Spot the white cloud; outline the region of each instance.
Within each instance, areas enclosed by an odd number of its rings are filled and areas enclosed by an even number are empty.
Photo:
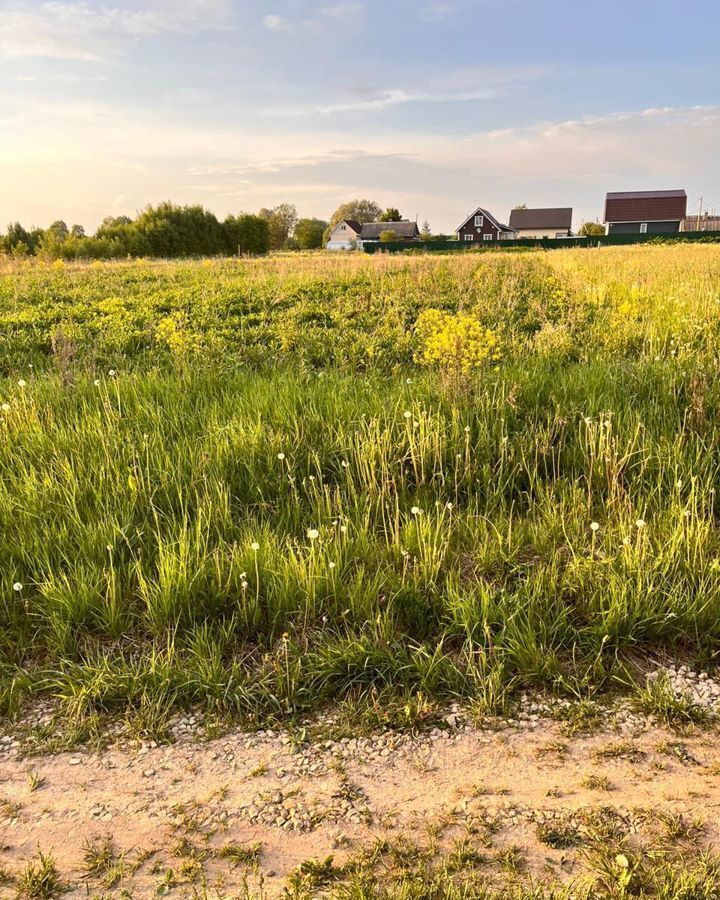
[[[329,116],[351,113],[379,112],[402,105],[423,103],[440,104],[463,103],[489,100],[507,92],[513,85],[534,81],[551,71],[546,67],[492,67],[488,66],[453,70],[428,78],[417,77],[413,88],[394,87],[375,91],[366,90],[359,97],[357,92],[346,98],[305,106],[270,108],[263,111],[263,115],[296,118],[310,115]],[[483,87],[468,87],[468,85],[483,85]]]
[[[86,61],[97,61],[117,50],[123,40],[145,38],[164,33],[186,33],[218,27],[227,19],[230,9],[229,0],[190,0],[180,3],[169,0],[152,0],[139,8],[135,5],[115,7],[82,1],[80,2],[44,2],[38,6],[18,5],[3,13],[0,19],[0,56],[13,59],[31,57]]]
[[[714,152],[720,138],[720,106],[640,110],[559,122],[542,121],[525,127],[460,133],[381,132],[360,128],[319,131],[309,126],[280,133],[251,129],[246,123],[196,126],[186,119],[169,121],[154,110],[125,110],[84,103],[38,104],[0,99],[0,115],[8,122],[0,149],[0,170],[7,189],[2,202],[10,217],[41,224],[60,217],[94,226],[112,206],[119,193],[128,198],[126,212],[168,198],[181,202],[205,202],[220,215],[239,208],[253,210],[274,201],[297,199],[303,215],[327,215],[342,201],[356,195],[372,196],[386,205],[398,205],[406,214],[427,217],[438,231],[453,228],[469,209],[482,204],[504,218],[513,203],[574,206],[577,220],[599,216],[605,190],[684,187],[690,195],[720,196]]]
[[[418,8],[419,20],[437,24],[456,26],[465,21],[464,14],[469,14],[470,7],[479,5],[478,0],[431,0]]]
[[[366,10],[363,4],[349,0],[342,0],[331,5],[322,7],[316,7],[308,12],[295,17],[285,16],[274,13],[266,14],[261,21],[267,30],[300,37],[307,36],[316,36],[324,31],[341,28],[344,34],[349,29],[359,27],[364,22]]]
[[[281,30],[287,26],[287,21],[281,16],[273,14],[268,14],[262,20],[265,27],[270,30],[275,31]]]

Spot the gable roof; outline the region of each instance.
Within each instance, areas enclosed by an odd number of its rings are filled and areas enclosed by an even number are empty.
[[[650,191],[608,192],[606,196],[607,200],[629,200],[654,199],[685,198],[687,195],[685,190],[652,190]]]
[[[461,231],[462,228],[473,218],[477,215],[482,215],[489,219],[500,231],[513,231],[513,229],[508,226],[501,223],[486,209],[479,207],[469,215],[460,225],[456,230],[456,233]]]
[[[604,222],[625,222],[679,220],[685,218],[687,207],[687,196],[685,190],[663,190],[659,191],[611,192],[606,194]]]
[[[540,208],[536,209],[516,208],[511,211],[509,222],[510,228],[517,229],[540,229],[544,228],[570,230],[572,222],[572,208]]]
[[[349,226],[356,234],[360,233],[362,226],[360,223],[355,220],[347,219],[343,219],[338,222],[332,229],[333,232],[343,224]]]
[[[389,231],[393,232],[396,236],[406,238],[413,238],[419,236],[420,233],[417,222],[404,220],[399,222],[375,222],[363,224],[360,236],[362,240],[377,240],[383,232]]]

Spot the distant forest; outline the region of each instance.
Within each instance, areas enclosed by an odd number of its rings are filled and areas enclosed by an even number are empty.
[[[229,216],[222,221],[201,205],[181,206],[168,202],[146,208],[133,219],[127,216],[106,217],[93,235],[87,234],[82,226],[58,220],[46,228],[25,228],[18,221],[9,225],[5,234],[0,236],[0,252],[15,257],[37,256],[54,259],[107,259],[131,257],[152,257],[175,258],[198,256],[241,255],[262,255],[274,250],[308,250],[322,248],[332,227],[343,219],[354,219],[360,222],[400,220],[400,213],[394,207],[383,211],[375,202],[363,199],[351,201],[340,206],[328,222],[317,218],[299,218],[294,204],[281,204],[271,209],[263,208],[257,214],[243,213]],[[430,237],[430,227],[425,223],[422,235]]]

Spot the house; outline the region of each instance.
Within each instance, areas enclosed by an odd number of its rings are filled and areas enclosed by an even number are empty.
[[[330,233],[326,249],[331,250],[348,250],[355,249],[363,226],[355,220],[342,220],[334,227]]]
[[[608,234],[662,234],[679,232],[687,212],[687,196],[685,190],[660,190],[662,191],[611,192],[606,195],[604,220]]]
[[[686,232],[691,231],[711,231],[716,232],[720,231],[720,216],[705,213],[688,216],[684,219],[681,230]]]
[[[403,220],[398,222],[375,222],[363,224],[360,236],[360,242],[371,241],[379,241],[382,234],[386,232],[392,232],[394,242],[408,242],[420,240],[420,231],[416,221]]]
[[[518,238],[559,238],[572,236],[572,208],[547,208],[541,209],[515,208],[510,212],[509,227],[515,231]]]
[[[499,222],[493,215],[483,208],[477,208],[456,230],[457,240],[468,242],[488,242],[515,238],[515,232],[509,227]]]

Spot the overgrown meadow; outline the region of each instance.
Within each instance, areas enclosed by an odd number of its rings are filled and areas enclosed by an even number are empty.
[[[716,660],[720,643],[720,572],[718,558],[720,246],[668,246],[421,256],[275,256],[268,259],[77,264],[0,262],[0,712],[7,717],[50,697],[76,722],[106,713],[126,715],[150,732],[174,709],[196,705],[251,722],[288,721],[328,706],[374,720],[413,725],[453,698],[498,711],[522,688],[544,688],[578,699],[628,684],[645,660],[674,656],[702,664]]]

